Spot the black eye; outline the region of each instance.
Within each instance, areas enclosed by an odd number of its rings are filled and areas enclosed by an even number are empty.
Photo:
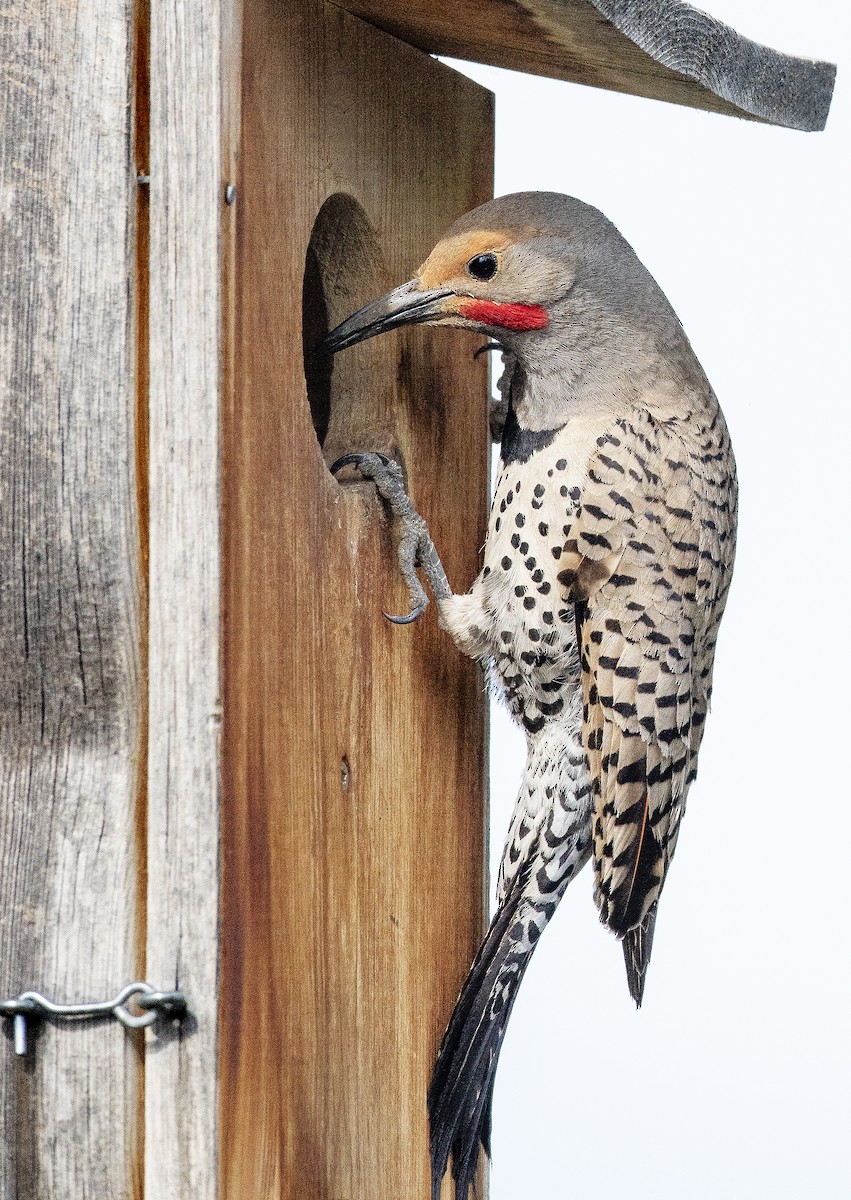
[[[467,264],[467,270],[470,275],[479,280],[486,281],[492,279],[498,269],[498,261],[496,255],[492,253],[484,253],[473,257]]]

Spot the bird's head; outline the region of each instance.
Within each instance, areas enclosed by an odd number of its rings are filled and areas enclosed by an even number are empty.
[[[334,353],[378,334],[403,325],[427,323],[472,329],[493,339],[522,359],[533,345],[541,346],[577,322],[572,306],[588,311],[590,295],[594,298],[593,308],[622,307],[623,294],[649,277],[615,227],[595,209],[575,199],[555,193],[530,192],[505,196],[484,204],[459,219],[435,247],[412,279],[361,309],[337,326],[317,347],[317,353]]]

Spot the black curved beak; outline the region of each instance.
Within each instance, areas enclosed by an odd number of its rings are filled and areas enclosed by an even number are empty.
[[[418,280],[413,279],[360,309],[330,332],[316,347],[314,353],[320,355],[333,354],[376,335],[400,326],[428,321],[449,311],[445,305],[446,299],[454,294],[448,289],[420,290]]]

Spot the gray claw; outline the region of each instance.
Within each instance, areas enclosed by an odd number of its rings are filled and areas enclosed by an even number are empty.
[[[426,607],[426,602],[415,607],[410,613],[405,616],[398,616],[383,612],[384,617],[389,621],[398,625],[404,625],[412,623],[418,619],[424,612]]]
[[[474,352],[473,357],[474,359],[478,359],[482,354],[494,351],[504,352],[504,348],[499,342],[491,341],[481,346]]]
[[[357,452],[344,455],[337,459],[329,468],[331,473],[335,475],[346,466],[356,466],[366,478],[373,478],[368,469],[370,458],[378,460],[386,468],[392,460],[378,452]],[[363,465],[367,467],[366,471],[362,470]]]
[[[451,590],[425,523],[414,507],[405,489],[402,468],[396,461],[376,452],[345,454],[330,467],[334,474],[345,466],[354,465],[365,478],[372,479],[378,491],[401,526],[401,534],[398,545],[399,567],[411,594],[412,610],[405,616],[395,616],[385,613],[386,618],[396,624],[410,624],[421,616],[428,604],[428,597],[416,574],[416,566],[422,566],[436,599],[444,599],[451,595]]]

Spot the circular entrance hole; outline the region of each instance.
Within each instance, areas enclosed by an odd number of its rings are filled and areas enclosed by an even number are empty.
[[[312,350],[328,332],[358,308],[385,292],[383,259],[376,234],[362,208],[349,194],[337,193],[326,199],[316,218],[307,250],[302,297],[304,372],[313,425],[326,462],[352,449],[383,449],[388,437],[378,414],[387,407],[379,398],[386,389],[379,364],[386,355],[370,345],[368,359],[363,359],[361,346],[354,347],[335,356],[316,356]],[[364,363],[371,367],[367,376]]]
[[[308,248],[304,278],[302,307],[304,370],[312,421],[320,446],[324,445],[330,420],[332,356],[313,355],[312,349],[329,331],[331,327],[329,320],[319,259],[312,240]]]

